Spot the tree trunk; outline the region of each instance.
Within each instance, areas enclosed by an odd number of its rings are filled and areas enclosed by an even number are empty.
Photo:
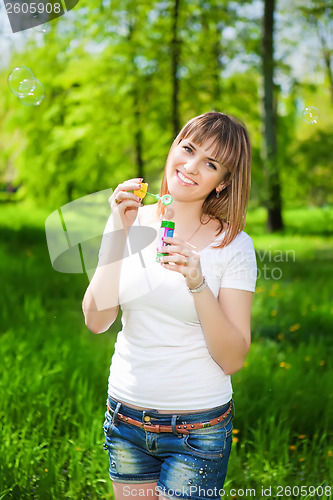
[[[139,77],[135,61],[135,43],[133,39],[136,21],[135,17],[136,13],[135,8],[132,11],[132,17],[129,17],[129,29],[128,40],[130,49],[132,69],[134,78],[133,79],[133,86],[131,90],[131,93],[133,105],[133,121],[134,119],[133,128],[134,138],[135,158],[137,177],[144,178],[144,163],[142,153],[142,149],[143,135],[142,131],[141,120],[140,91],[140,77]]]
[[[221,63],[223,51],[222,50],[222,45],[221,41],[222,35],[221,36],[222,27],[222,23],[216,22],[216,38],[213,47],[213,53],[215,57],[214,78],[213,82],[214,86],[212,96],[213,94],[213,109],[218,109],[220,103],[222,91],[221,78],[221,72],[223,68]]]
[[[267,224],[267,229],[271,232],[279,230],[283,228],[281,205],[281,194],[277,156],[276,121],[276,106],[274,106],[274,20],[275,0],[264,0],[263,40],[262,53],[263,79],[264,90],[263,95],[263,115],[264,137],[263,157],[267,179],[267,198],[266,205],[268,213]]]
[[[143,137],[141,123],[141,114],[139,104],[139,97],[137,91],[134,96],[134,119],[136,124],[135,139],[135,149],[136,157],[137,173],[137,177],[144,178],[144,163],[142,153],[142,149]]]
[[[180,130],[179,107],[179,78],[178,74],[180,53],[180,42],[178,36],[178,26],[179,12],[180,0],[174,0],[173,17],[172,33],[171,48],[171,57],[172,85],[173,85],[172,92],[172,121],[174,138],[178,134]]]
[[[327,39],[326,41],[325,31],[318,19],[317,21],[317,30],[321,45],[322,49],[322,52],[325,63],[328,79],[330,87],[330,91],[332,106],[333,104],[333,75],[331,51],[328,44]]]
[[[206,53],[207,85],[207,91],[209,87],[211,98],[212,109],[217,110],[220,105],[222,88],[221,87],[221,76],[222,66],[221,61],[222,53],[222,37],[221,33],[223,25],[219,20],[221,13],[220,4],[211,1],[209,12],[202,4],[201,8],[202,32],[206,41]],[[212,28],[210,30],[210,23],[212,24]]]

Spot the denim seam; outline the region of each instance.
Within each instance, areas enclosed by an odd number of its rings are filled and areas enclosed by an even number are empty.
[[[141,484],[153,482],[158,481],[159,477],[159,475],[155,478],[148,478],[141,480],[143,481],[137,480],[133,480],[124,478],[123,480],[118,477],[119,476],[114,476],[109,473],[110,479],[115,482],[123,483],[136,484]]]

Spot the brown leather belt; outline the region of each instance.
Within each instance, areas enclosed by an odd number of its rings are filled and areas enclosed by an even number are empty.
[[[176,424],[176,431],[181,434],[189,434],[191,430],[201,429],[213,426],[219,423],[227,418],[230,413],[232,409],[232,400],[226,412],[212,420],[204,422],[188,424],[184,423],[181,425]],[[173,432],[172,425],[156,425],[149,422],[145,423],[135,419],[125,416],[120,413],[118,413],[116,418],[123,422],[139,427],[146,431],[159,433],[164,432]],[[107,403],[107,408],[109,412],[113,411],[108,402]],[[150,418],[152,417],[146,416],[143,418]]]

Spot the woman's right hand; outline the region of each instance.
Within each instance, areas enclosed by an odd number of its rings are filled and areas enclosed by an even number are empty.
[[[141,199],[133,193],[127,191],[132,190],[136,190],[140,189],[143,179],[135,178],[125,181],[118,185],[109,199],[109,202],[111,207],[113,219],[113,225],[114,229],[121,229],[132,226],[137,216],[138,208],[142,206]]]

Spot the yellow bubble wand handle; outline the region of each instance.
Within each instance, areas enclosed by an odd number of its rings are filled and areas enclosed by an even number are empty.
[[[142,183],[141,187],[139,190],[135,190],[134,193],[135,195],[140,197],[142,199],[148,194],[155,197],[157,200],[161,199],[162,204],[166,205],[166,206],[172,203],[173,199],[171,195],[167,194],[160,197],[160,195],[151,193],[147,191],[148,187],[148,183]]]

